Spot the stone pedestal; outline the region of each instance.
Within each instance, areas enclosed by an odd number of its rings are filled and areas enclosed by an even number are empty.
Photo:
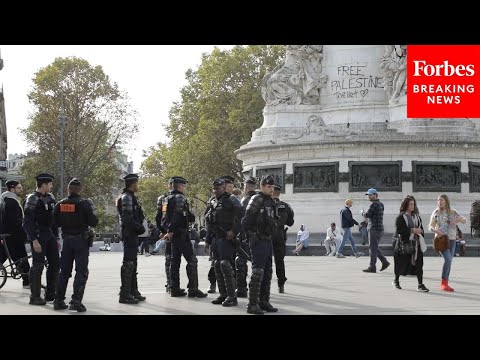
[[[385,206],[385,232],[393,232],[395,219],[402,199],[408,194],[416,196],[426,230],[438,195],[445,192],[450,198],[452,206],[468,218],[471,201],[480,198],[480,143],[478,119],[406,119],[406,97],[403,93],[394,99],[384,86],[391,81],[391,75],[384,71],[387,47],[375,45],[324,45],[321,74],[326,81],[319,89],[319,101],[315,104],[293,104],[283,103],[268,105],[264,108],[264,124],[252,134],[252,140],[237,150],[236,155],[244,164],[244,175],[275,174],[284,188],[282,199],[291,204],[295,212],[295,230],[303,223],[308,225],[311,232],[325,232],[331,222],[339,223],[339,212],[348,197],[354,200],[352,212],[357,221],[361,221],[361,208],[368,209],[370,204],[365,193],[368,188],[376,187]],[[468,223],[462,230],[469,231]]]

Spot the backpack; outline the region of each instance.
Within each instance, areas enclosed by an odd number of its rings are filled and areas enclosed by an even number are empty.
[[[472,237],[480,237],[480,200],[475,200],[471,205],[470,215],[471,231]]]

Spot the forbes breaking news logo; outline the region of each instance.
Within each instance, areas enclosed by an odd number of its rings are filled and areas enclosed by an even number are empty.
[[[474,45],[408,45],[407,50],[407,118],[473,118],[480,117],[480,88],[479,77],[476,72],[480,70],[480,46]]]

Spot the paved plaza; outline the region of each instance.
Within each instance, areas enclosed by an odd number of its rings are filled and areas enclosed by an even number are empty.
[[[477,273],[480,268],[480,258],[474,257],[454,258],[450,282],[456,291],[452,294],[439,290],[441,268],[443,261],[441,257],[425,257],[424,283],[430,289],[429,293],[416,292],[417,282],[415,277],[404,277],[400,279],[403,290],[397,290],[392,286],[393,274],[393,258],[387,257],[392,264],[384,273],[368,274],[360,271],[368,266],[368,257],[338,259],[333,257],[317,256],[286,257],[287,281],[284,294],[278,294],[275,274],[273,278],[271,303],[280,309],[278,313],[264,316],[285,315],[331,315],[335,314],[350,315],[431,314],[480,314],[480,280]],[[117,252],[92,253],[90,257],[90,272],[83,304],[88,308],[86,315],[242,315],[254,316],[246,314],[247,299],[239,299],[239,307],[227,308],[209,303],[217,294],[210,294],[206,299],[172,298],[165,291],[164,256],[139,256],[139,290],[147,297],[146,301],[137,305],[127,305],[118,303],[122,254]],[[52,302],[40,307],[28,305],[29,290],[21,288],[21,280],[8,279],[5,285],[0,291],[0,314],[28,315],[32,314],[51,315],[81,315],[72,311],[54,311]],[[207,256],[199,256],[199,280],[201,289],[206,290],[209,285],[207,278],[210,263]],[[186,287],[185,260],[182,258],[181,275],[181,286]],[[67,292],[67,301],[71,295],[72,277]]]

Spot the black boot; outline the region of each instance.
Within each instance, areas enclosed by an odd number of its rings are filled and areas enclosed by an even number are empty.
[[[146,297],[141,295],[141,294],[138,290],[138,285],[137,276],[138,274],[137,269],[137,265],[138,267],[137,261],[134,261],[134,268],[132,278],[132,293],[133,297],[139,301],[145,301],[146,299]]]
[[[223,275],[225,285],[227,294],[227,298],[223,301],[222,306],[229,307],[238,305],[237,297],[236,299],[235,294],[235,286],[234,275],[232,267],[230,261],[226,260],[222,260],[220,264]]]
[[[203,298],[208,296],[208,294],[204,293],[198,289],[198,269],[197,265],[198,261],[194,254],[188,261],[187,266],[187,275],[189,280],[188,289],[188,297],[193,298]]]
[[[213,260],[214,264],[214,266],[215,276],[217,280],[219,293],[219,297],[211,302],[213,304],[222,304],[225,300],[227,297],[227,292],[226,288],[225,283],[223,280],[223,275],[221,269],[221,265],[219,260]]]
[[[132,281],[134,266],[134,261],[123,261],[123,264],[121,268],[121,286],[120,290],[119,303],[130,304],[137,304],[138,300],[133,297],[132,292]]]
[[[30,270],[30,284],[31,294],[29,304],[34,305],[45,305],[47,301],[40,296],[41,290],[41,278],[44,266],[44,263],[39,263],[34,261],[32,266]]]
[[[207,293],[216,293],[216,283],[211,283],[210,286],[209,291],[208,289]]]
[[[247,313],[254,314],[264,314],[264,312],[258,305],[260,293],[260,289],[264,273],[264,269],[260,268],[253,268],[252,273],[249,285],[249,302],[247,308]]]
[[[278,309],[272,306],[269,302],[270,297],[270,293],[272,274],[272,269],[267,267],[267,269],[265,269],[264,276],[262,280],[260,291],[260,296],[259,307],[263,310],[267,312],[276,312],[279,310]]]
[[[74,293],[72,297],[72,299],[70,303],[69,310],[74,310],[78,312],[84,312],[87,310],[85,306],[82,303],[84,292],[85,291],[86,279],[85,280],[85,285],[83,282],[75,292],[74,288]]]
[[[242,298],[247,298],[248,294],[247,283],[247,277],[248,269],[247,260],[243,254],[237,256],[235,260],[236,275],[237,287],[236,296]],[[242,243],[242,247],[247,253],[250,251],[247,244],[246,248]]]
[[[167,282],[166,286],[165,284],[167,294],[168,293],[171,293],[171,284],[170,269],[171,259],[170,254],[165,253],[165,271]]]
[[[52,301],[54,301],[55,297],[56,286],[58,278],[59,269],[56,267],[54,267],[49,264],[46,275],[47,285],[45,291],[45,299],[47,302]]]

